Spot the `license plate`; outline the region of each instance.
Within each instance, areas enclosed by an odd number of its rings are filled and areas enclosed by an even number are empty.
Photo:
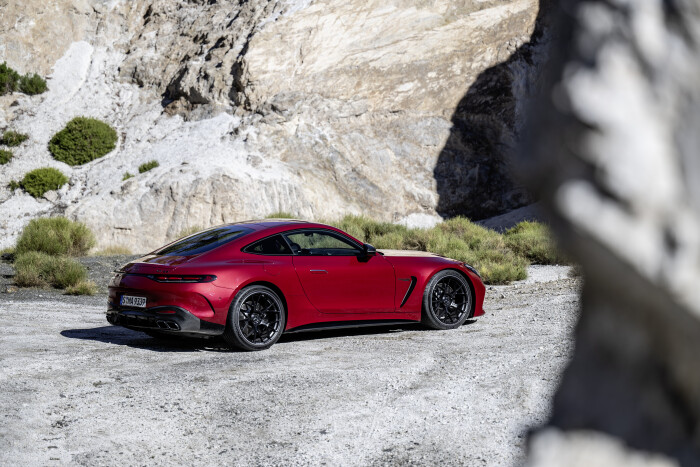
[[[146,306],[146,298],[144,297],[131,296],[125,295],[121,295],[120,306],[127,306],[145,308]]]

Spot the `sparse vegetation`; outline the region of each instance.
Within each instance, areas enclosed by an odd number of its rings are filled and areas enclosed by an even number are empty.
[[[183,238],[204,230],[205,230],[205,228],[201,226],[191,226],[193,227],[186,228],[179,232],[176,238]]]
[[[77,283],[77,284],[66,287],[65,292],[66,295],[87,295],[91,296],[96,294],[98,290],[97,285],[93,281],[85,280]]]
[[[552,264],[565,263],[566,261],[557,248],[554,240],[547,226],[541,223],[535,222],[524,221],[505,232],[503,236],[507,246],[516,253],[528,259],[531,263],[540,264]]]
[[[123,176],[122,181],[125,181],[129,179],[134,177],[134,175],[128,172],[125,172]]]
[[[78,256],[85,255],[95,244],[95,238],[91,231],[82,223],[71,221],[63,217],[33,219],[24,229],[17,243],[16,250],[18,255],[29,252],[39,252],[51,255],[61,255]]]
[[[24,287],[41,287],[52,286],[58,288],[63,288],[74,286],[79,283],[86,280],[87,273],[84,267],[74,260],[63,256],[54,256],[38,251],[31,251],[19,254],[17,254],[14,265],[15,271],[15,281],[16,285]]]
[[[2,165],[6,164],[12,159],[13,155],[12,151],[0,149],[0,165]]]
[[[19,90],[24,93],[28,95],[34,95],[44,93],[47,89],[47,83],[42,77],[35,73],[31,74],[27,74],[21,77],[19,81]]]
[[[14,180],[12,180],[8,183],[7,187],[11,190],[13,191],[17,189],[21,188],[21,184],[18,182]]]
[[[548,264],[560,261],[546,226],[536,223],[532,226],[520,227],[523,231],[527,230],[528,234],[516,238],[515,231],[510,234],[510,241],[507,236],[473,223],[467,219],[459,217],[448,220],[431,229],[410,229],[403,226],[390,223],[378,222],[362,216],[346,216],[340,222],[331,223],[360,240],[371,244],[380,249],[402,249],[428,251],[468,263],[478,270],[487,284],[501,284],[526,278],[528,265],[532,262],[538,262],[548,259]],[[531,247],[534,251],[525,251]]]
[[[68,182],[68,178],[61,172],[54,168],[40,168],[31,171],[26,174],[20,184],[23,189],[36,198],[43,196],[47,191],[56,190],[58,189]]]
[[[94,235],[83,223],[74,222],[62,217],[33,219],[24,229],[14,250],[15,284],[22,287],[51,287],[67,289],[67,293],[92,295],[97,291],[94,283],[87,281],[87,272],[84,266],[69,257],[69,255],[83,255],[95,244]]]
[[[159,166],[159,165],[158,161],[153,160],[139,166],[138,170],[140,174],[144,173],[153,169]]]
[[[1,144],[11,147],[17,147],[29,138],[29,135],[13,131],[5,131],[0,141],[0,145]]]
[[[46,82],[42,77],[35,73],[22,76],[4,62],[0,66],[0,96],[17,91],[30,95],[40,94],[47,90],[47,86]]]
[[[106,123],[93,118],[77,117],[70,121],[64,129],[55,134],[49,142],[49,149],[55,159],[73,166],[84,164],[107,154],[116,147],[117,137],[116,131]]]
[[[20,75],[14,70],[8,66],[4,61],[0,66],[0,96],[13,92],[17,90],[18,83],[20,79]]]
[[[133,255],[132,251],[128,248],[123,246],[117,245],[106,246],[108,247],[91,254],[94,256],[105,256],[126,255]]]
[[[278,211],[270,214],[265,217],[268,219],[294,219],[296,216],[288,212],[284,211]]]

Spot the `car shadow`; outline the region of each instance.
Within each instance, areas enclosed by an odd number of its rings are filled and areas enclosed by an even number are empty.
[[[372,335],[396,333],[411,331],[434,331],[423,326],[419,323],[408,323],[399,325],[383,326],[373,326],[354,328],[350,328],[328,329],[320,331],[306,331],[287,334],[283,334],[277,344],[279,344],[339,337],[368,336]],[[464,326],[469,325],[476,322],[475,318],[465,321]]]
[[[228,347],[221,338],[200,338],[177,336],[162,338],[154,338],[143,333],[118,326],[101,326],[95,328],[69,329],[59,332],[64,337],[73,339],[88,340],[159,352],[238,352],[238,350]],[[365,336],[411,331],[431,331],[418,324],[405,324],[401,325],[335,329],[319,331],[308,331],[288,334],[284,334],[276,344],[281,344],[342,337]],[[468,319],[463,325],[468,325],[477,321]]]
[[[232,351],[219,339],[196,338],[179,336],[156,338],[149,336],[144,333],[117,326],[100,326],[102,327],[79,329],[69,329],[59,332],[62,336],[73,339],[89,340],[111,344],[122,345],[140,349],[150,350],[158,352],[188,352],[211,351]]]

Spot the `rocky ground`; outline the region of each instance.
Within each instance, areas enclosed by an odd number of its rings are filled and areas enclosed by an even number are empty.
[[[212,341],[160,341],[134,331],[108,325],[104,317],[106,296],[70,297],[53,290],[7,290],[11,268],[3,264],[0,312],[4,330],[0,339],[0,414],[0,462],[4,465],[212,465],[225,463],[247,465],[364,465],[419,464],[509,465],[523,460],[527,429],[546,420],[550,396],[572,351],[572,330],[578,311],[580,279],[570,277],[567,267],[532,267],[528,281],[487,289],[486,315],[454,331],[436,332],[413,327],[303,334],[285,337],[268,351],[252,353],[233,352]],[[92,276],[104,287],[110,271],[127,257],[85,258]]]

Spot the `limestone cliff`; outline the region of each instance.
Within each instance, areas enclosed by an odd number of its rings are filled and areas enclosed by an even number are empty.
[[[31,139],[0,172],[0,228],[5,234],[0,246],[7,246],[31,216],[60,212],[85,222],[96,231],[100,244],[128,245],[137,250],[152,248],[187,228],[258,217],[283,209],[301,217],[332,218],[347,213],[365,213],[388,221],[465,214],[477,219],[523,205],[527,196],[509,180],[507,156],[518,137],[517,111],[530,92],[542,60],[537,44],[528,44],[537,24],[537,0],[429,1],[252,0],[247,2],[191,0],[64,0],[12,2],[0,0],[0,58],[20,71],[50,72],[49,93],[31,98],[18,95],[0,97],[0,126],[30,133]],[[77,114],[102,118],[116,127],[120,136],[117,149],[102,159],[74,169],[52,159],[45,145],[52,134]],[[71,177],[71,184],[39,201],[3,187],[37,166],[55,166]],[[154,158],[161,167],[123,182],[123,174]]]

